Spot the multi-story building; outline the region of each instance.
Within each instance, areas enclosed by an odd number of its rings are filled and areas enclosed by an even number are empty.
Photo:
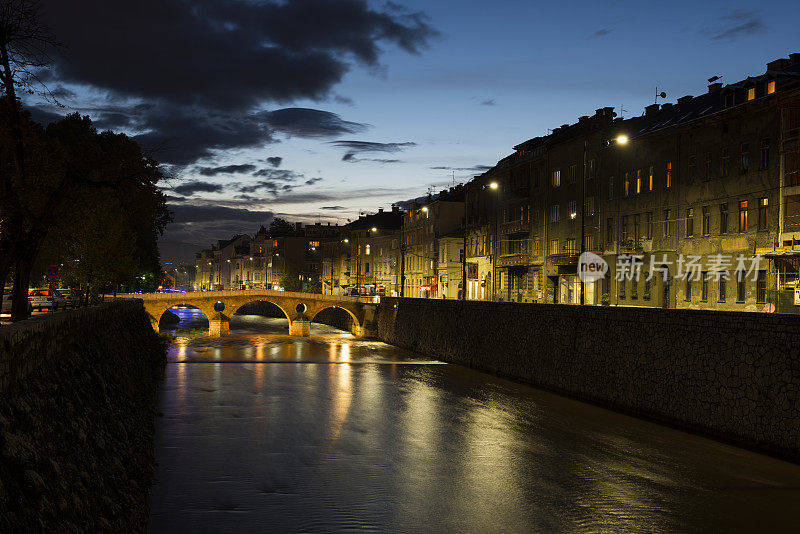
[[[797,167],[800,124],[800,53],[768,63],[766,73],[727,86],[712,83],[704,95],[680,97],[675,104],[649,105],[642,116],[624,120],[616,118],[612,108],[601,108],[591,117],[581,117],[577,123],[556,128],[550,135],[520,143],[512,154],[468,185],[468,259],[471,298],[480,298],[487,280],[494,280],[492,298],[502,300],[624,305],[741,310],[759,310],[771,304],[782,310],[793,309],[800,251],[793,246],[800,237],[800,190]],[[609,273],[602,281],[581,285],[577,275],[580,251],[595,252],[609,264]],[[490,232],[500,244],[487,254],[483,243]],[[752,271],[740,281],[737,271]],[[763,254],[763,261],[752,260],[755,253]],[[492,230],[491,205],[496,207]],[[493,262],[491,276],[484,268]]]
[[[403,273],[405,278],[404,297],[441,298],[442,294],[439,285],[439,260],[438,255],[439,249],[438,242],[440,238],[458,230],[462,227],[464,215],[465,195],[463,186],[458,186],[448,190],[444,190],[435,198],[431,197],[423,203],[413,202],[404,218],[403,229],[405,268]],[[459,276],[456,285],[456,296],[460,295],[462,281]],[[459,258],[463,247],[463,236],[459,254]]]
[[[370,294],[390,294],[397,289],[399,273],[387,273],[387,266],[393,263],[398,266],[404,212],[396,205],[389,212],[379,208],[377,213],[361,216],[356,220],[345,225],[347,244],[349,248],[347,253],[349,262],[347,266],[348,279],[347,290]]]

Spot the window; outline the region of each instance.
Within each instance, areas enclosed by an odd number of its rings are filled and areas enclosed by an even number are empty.
[[[642,174],[641,169],[638,169],[636,173],[636,194],[640,194],[642,190]]]
[[[366,244],[365,247],[365,255],[369,255],[370,254],[371,246],[370,244]]]
[[[587,179],[591,180],[595,178],[596,168],[596,161],[595,159],[591,159],[588,163],[588,167],[587,172],[588,174]]]
[[[574,164],[569,167],[569,184],[573,184],[577,182],[577,165]]]
[[[720,169],[722,177],[727,177],[729,174],[729,150],[727,147],[723,147],[721,155],[721,167]]]
[[[626,297],[626,280],[623,278],[620,282],[619,280],[618,289],[618,298],[623,301]]]
[[[764,197],[759,199],[758,204],[758,230],[766,230],[768,227],[768,198]]]
[[[710,208],[707,206],[702,206],[702,235],[707,236],[710,234]]]
[[[560,217],[560,213],[559,206],[558,204],[555,204],[551,206],[551,222],[558,222]]]
[[[694,235],[693,226],[693,208],[686,208],[686,219],[685,223],[686,229],[686,237],[691,237]]]
[[[646,212],[646,221],[645,238],[649,240],[653,239],[653,212]]]
[[[621,221],[621,239],[623,240],[627,240],[628,236],[628,215],[623,215]]]
[[[635,214],[633,218],[633,238],[635,243],[638,244],[640,236],[640,220],[641,218],[639,214]]]
[[[756,299],[756,303],[766,303],[766,293],[767,273],[763,270],[758,271]]]
[[[727,281],[723,275],[722,277],[722,273],[718,273],[720,274],[719,280],[718,295],[717,301],[722,303],[726,302],[727,285]]]
[[[746,173],[749,171],[750,163],[750,150],[749,143],[742,143],[741,148],[741,152],[740,173]]]
[[[720,234],[726,234],[728,231],[728,203],[724,203],[719,205],[720,217]]]
[[[695,179],[696,155],[689,155],[687,162],[687,181],[690,183]]]
[[[645,273],[644,287],[643,296],[643,300],[648,301],[651,299],[651,281],[649,275],[650,274]]]
[[[672,162],[670,161],[671,162],[667,162],[666,170],[665,185],[666,188],[670,188],[672,184]]]
[[[608,186],[608,200],[613,200],[614,182],[614,177],[610,177],[609,179]]]
[[[635,277],[631,282],[631,290],[630,295],[632,300],[637,300],[638,298],[638,281]]]
[[[654,167],[650,165],[649,169],[648,184],[648,191],[652,191],[654,186]]]
[[[624,181],[623,188],[624,186],[623,195],[626,197],[630,196],[629,195],[629,173],[626,172],[624,175]]]
[[[776,87],[776,82],[774,80],[767,82],[767,91],[766,89],[767,94],[771,94],[775,93]]]
[[[692,294],[692,284],[691,277],[687,277],[686,279],[685,286],[685,299],[687,302],[691,302]]]
[[[585,250],[589,251],[593,251],[595,249],[594,236],[589,234],[588,234],[584,236],[584,244]]]
[[[712,154],[709,152],[707,152],[705,158],[704,179],[707,181],[711,179],[712,163]]]
[[[770,138],[762,139],[760,154],[760,169],[764,170],[768,168],[770,163]]]
[[[748,224],[748,210],[747,212],[748,205],[748,201],[739,201],[739,232],[746,232]]]
[[[671,211],[672,210],[668,209],[664,211],[664,237],[671,237]]]
[[[737,302],[741,303],[745,302],[746,294],[746,272],[737,271]]]
[[[365,273],[369,273],[370,271],[370,265],[369,263],[365,263]]]
[[[574,238],[568,238],[565,243],[566,253],[572,255],[576,253],[575,240]]]
[[[752,87],[747,89],[747,100],[749,101],[754,100],[756,96],[756,92],[755,87]]]
[[[555,255],[555,254],[559,254],[559,244],[558,239],[552,239],[550,242],[550,254]]]
[[[559,187],[561,184],[561,175],[560,170],[554,170],[552,174],[552,186],[555,187]]]
[[[576,201],[573,200],[568,202],[568,209],[569,217],[573,219],[576,217],[577,213],[577,206]]]
[[[708,272],[702,272],[701,275],[702,276],[701,283],[701,301],[706,302],[708,299],[708,293],[709,289],[708,284]]]
[[[606,236],[606,243],[610,243],[615,241],[614,236],[614,231],[613,218],[607,218],[606,231],[607,235]]]

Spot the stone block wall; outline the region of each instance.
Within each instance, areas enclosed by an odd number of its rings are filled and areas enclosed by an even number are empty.
[[[787,458],[800,461],[800,317],[792,315],[617,307],[584,307],[560,305],[383,298],[377,314],[379,339],[448,362],[457,363],[591,402],[671,424]]]
[[[152,328],[140,301],[116,301],[99,306],[39,317],[0,328],[0,532],[145,531],[149,514],[148,494],[153,472],[153,422],[157,388],[165,362],[164,348]]]

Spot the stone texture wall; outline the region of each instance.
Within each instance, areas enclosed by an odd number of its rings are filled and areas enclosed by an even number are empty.
[[[637,308],[582,307],[562,305],[502,303],[383,298],[378,311],[378,337],[384,341],[450,362],[460,364],[617,409],[668,423],[787,458],[800,459],[800,317],[791,315]]]
[[[165,362],[164,348],[152,328],[140,301],[118,301],[99,306],[37,318],[0,328],[0,532],[45,532],[90,531],[145,532],[149,513],[148,494],[153,472],[153,422],[156,392]]]

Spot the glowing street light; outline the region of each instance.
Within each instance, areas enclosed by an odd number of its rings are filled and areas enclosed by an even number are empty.
[[[489,185],[490,188],[493,189],[498,189],[499,185],[497,182],[491,182]]]
[[[616,138],[616,142],[621,145],[623,145],[627,144],[629,140],[628,136],[621,134]]]

